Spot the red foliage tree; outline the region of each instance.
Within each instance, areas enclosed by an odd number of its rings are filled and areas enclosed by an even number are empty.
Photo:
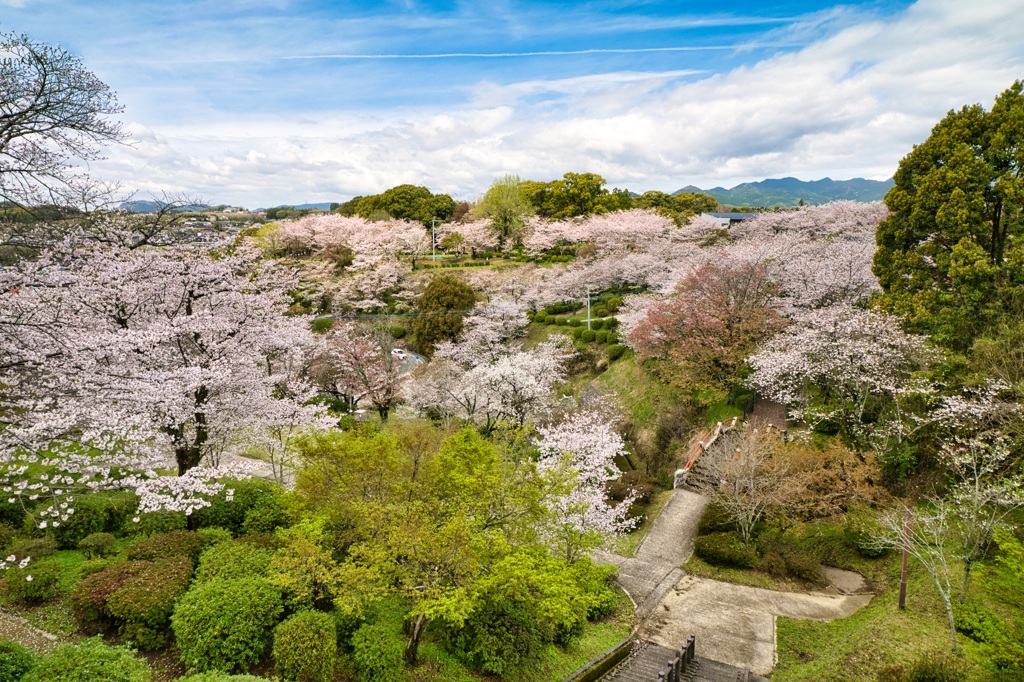
[[[663,379],[685,390],[723,389],[735,379],[737,369],[758,343],[782,327],[785,323],[776,306],[778,285],[768,277],[763,266],[745,263],[718,262],[701,265],[681,281],[672,297],[649,308],[646,315],[632,330],[629,340],[641,359],[655,359],[657,372]]]

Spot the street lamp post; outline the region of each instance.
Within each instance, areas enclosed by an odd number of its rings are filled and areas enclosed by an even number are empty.
[[[435,246],[436,242],[435,233],[435,228],[436,218],[432,218],[431,228],[432,242],[432,262],[436,262],[436,253]]]

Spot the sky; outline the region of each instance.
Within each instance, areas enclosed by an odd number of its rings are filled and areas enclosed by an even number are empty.
[[[500,0],[489,2],[319,2],[292,0],[0,0],[0,29],[69,49],[118,94],[131,143],[108,147],[105,159],[91,164],[91,174],[138,191],[137,199],[174,191],[246,207],[344,200],[406,182],[471,201],[503,174],[550,181],[568,171],[600,173],[611,187],[671,192],[690,184],[709,189],[772,177],[884,179],[947,111],[977,101],[989,108],[996,95],[1024,76],[1024,40],[1019,32],[1024,0],[877,0],[839,5],[818,0],[701,1],[601,0],[574,3]]]

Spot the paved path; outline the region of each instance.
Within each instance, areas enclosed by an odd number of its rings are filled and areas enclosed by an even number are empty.
[[[749,667],[755,674],[769,674],[775,663],[775,619],[779,616],[812,620],[830,620],[847,617],[869,603],[872,594],[841,595],[825,593],[790,593],[730,584],[686,575],[676,584],[654,609],[654,613],[641,624],[638,635],[661,646],[676,647],[691,634],[696,634],[699,655],[739,667]]]
[[[685,489],[676,489],[632,557],[623,557],[607,552],[595,552],[595,560],[619,566],[618,581],[635,603],[639,638],[670,649],[678,648],[691,633],[697,636],[698,655],[763,675],[769,674],[775,663],[775,619],[779,616],[817,620],[830,620],[848,616],[868,603],[872,597],[859,574],[827,568],[824,572],[832,584],[828,591],[813,593],[791,593],[741,586],[687,575],[680,567],[690,558],[699,521],[708,500],[703,496]]]
[[[687,490],[677,489],[672,491],[670,499],[651,526],[633,557],[624,557],[607,552],[596,552],[595,557],[599,562],[614,564],[619,567],[618,581],[636,605],[639,618],[645,617],[683,575],[678,567],[687,561],[693,550],[693,538],[696,534],[696,528],[707,502],[705,497]]]
[[[25,619],[0,609],[0,638],[12,640],[26,647],[40,653],[46,652],[54,647],[59,643],[57,637],[32,625]]]

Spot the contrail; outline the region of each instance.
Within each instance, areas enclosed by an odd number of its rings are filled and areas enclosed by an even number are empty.
[[[742,45],[684,46],[637,48],[597,48],[577,50],[563,50],[487,53],[474,53],[470,52],[401,54],[400,53],[295,55],[280,57],[285,60],[327,60],[331,59],[344,60],[441,59],[476,58],[511,58],[545,56],[564,56],[598,54],[624,54],[670,52],[717,51],[766,47],[800,47],[797,45],[787,44],[746,44]]]

